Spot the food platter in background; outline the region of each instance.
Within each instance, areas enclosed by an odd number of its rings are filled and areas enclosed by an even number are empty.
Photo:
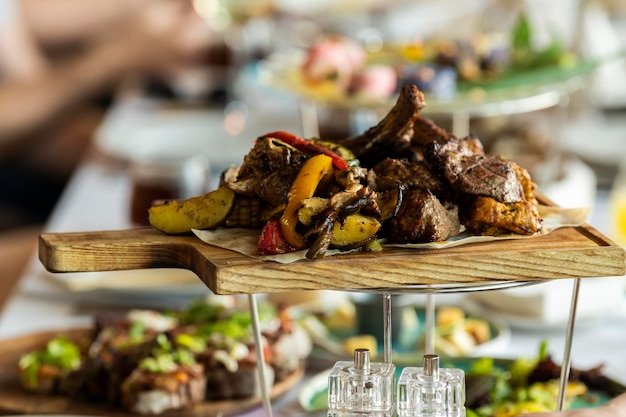
[[[303,48],[277,52],[261,63],[259,77],[262,83],[296,96],[304,100],[331,107],[359,110],[375,110],[391,107],[402,86],[414,84],[429,99],[425,114],[459,114],[483,117],[514,114],[547,108],[561,103],[564,95],[588,85],[588,77],[597,67],[621,56],[620,50],[607,51],[584,58],[569,47],[560,34],[552,33],[540,43],[541,29],[525,10],[516,12],[508,30],[493,31],[475,30],[464,35],[436,34],[418,34],[391,41],[378,34],[348,36],[329,33],[319,37]]]
[[[90,324],[78,327],[51,328],[3,340],[0,344],[0,413],[10,413],[101,415],[123,417],[135,414],[169,415],[173,412],[193,416],[211,416],[237,414],[260,404],[265,384],[259,383],[250,305],[227,296],[217,301],[197,300],[183,308],[158,310],[133,308],[125,310],[94,313]],[[263,338],[265,373],[269,395],[273,399],[285,393],[297,384],[304,375],[304,364],[311,348],[311,341],[290,315],[271,303],[262,303],[259,314]]]
[[[86,416],[132,417],[139,414],[122,411],[91,402],[80,402],[60,395],[48,396],[26,392],[20,386],[17,364],[21,355],[44,346],[52,338],[62,334],[75,338],[79,338],[88,334],[89,329],[59,329],[59,330],[30,334],[2,341],[0,345],[0,410],[5,414],[31,415]],[[226,414],[236,414],[261,405],[261,397],[243,399],[206,402],[186,411],[185,415],[192,416],[220,416]],[[299,383],[304,375],[304,370],[300,369],[274,385],[270,393],[272,400],[287,392]]]
[[[361,304],[354,298],[347,298],[332,305],[326,305],[321,309],[309,306],[294,306],[295,315],[300,317],[298,321],[309,334],[314,344],[314,348],[309,359],[317,367],[350,358],[355,347],[366,347],[376,352],[376,357],[381,358],[383,353],[383,314],[382,305]],[[511,336],[510,329],[507,324],[492,316],[468,313],[460,307],[443,305],[436,308],[435,348],[442,357],[472,356],[496,352],[506,346]],[[394,360],[409,360],[424,353],[426,330],[426,315],[425,308],[412,302],[413,298],[406,295],[392,296],[392,343]],[[354,294],[359,298],[364,294]]]
[[[562,94],[582,88],[586,76],[598,64],[587,62],[581,62],[566,68],[548,67],[509,75],[492,82],[462,83],[453,98],[445,99],[438,99],[426,93],[428,105],[423,114],[453,114],[457,112],[464,112],[474,116],[486,117],[490,116],[515,114],[547,108],[559,104]],[[364,96],[349,96],[331,87],[312,86],[304,81],[301,70],[307,52],[302,50],[291,50],[274,53],[257,66],[257,75],[259,83],[323,106],[344,108],[354,110],[376,110],[390,108],[396,100],[396,95],[382,98],[376,98]]]
[[[330,17],[338,15],[343,16],[350,16],[354,14],[369,12],[374,9],[379,9],[388,5],[387,2],[376,0],[351,0],[339,2],[324,0],[315,0],[304,3],[296,0],[274,0],[274,7],[279,11],[286,14],[290,14],[296,16],[319,16]]]

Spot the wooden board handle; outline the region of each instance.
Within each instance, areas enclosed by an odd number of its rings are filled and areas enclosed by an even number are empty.
[[[83,272],[106,271],[157,268],[179,268],[192,269],[189,260],[198,249],[199,240],[192,236],[169,236],[161,233],[152,228],[139,228],[126,230],[67,233],[46,233],[39,236],[39,258],[43,265],[51,272]]]

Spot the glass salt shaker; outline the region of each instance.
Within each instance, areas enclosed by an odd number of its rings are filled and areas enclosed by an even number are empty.
[[[329,377],[328,401],[329,411],[328,416],[344,416],[356,413],[368,413],[368,415],[391,415],[395,406],[395,384],[396,376],[395,365],[388,363],[370,362],[370,349],[355,349],[353,361],[340,361],[336,362]]]
[[[428,354],[423,357],[423,367],[407,367],[403,369],[398,382],[397,393],[397,416],[420,417],[462,417],[466,416],[465,407],[465,375],[463,369],[445,368],[440,369],[438,355]]]

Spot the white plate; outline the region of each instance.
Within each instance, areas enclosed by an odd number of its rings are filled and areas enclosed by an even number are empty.
[[[469,293],[462,302],[463,307],[470,313],[490,317],[496,317],[516,329],[539,331],[547,331],[564,329],[568,322],[572,295],[572,280],[556,280],[536,285],[500,291]],[[609,320],[622,319],[626,316],[626,299],[624,292],[623,277],[586,278],[580,281],[575,325],[579,327],[596,326]]]
[[[626,121],[615,119],[604,119],[600,117],[591,117],[591,118],[565,124],[563,132],[563,139],[562,143],[564,148],[578,155],[585,160],[603,165],[617,166],[618,164],[626,159]]]
[[[187,157],[197,155],[205,155],[214,172],[220,172],[234,164],[240,165],[258,137],[271,131],[284,130],[299,134],[301,127],[300,119],[283,112],[273,112],[269,105],[250,108],[243,102],[231,102],[224,110],[213,108],[178,108],[169,106],[165,103],[153,102],[146,100],[133,100],[118,104],[108,115],[95,134],[95,145],[105,153],[124,160],[131,160],[147,156],[166,156]]]
[[[185,294],[189,292],[188,288],[204,286],[195,273],[185,269],[163,268],[156,269],[91,272],[50,274],[51,277],[71,291],[112,290],[164,292],[175,294]]]
[[[100,306],[157,308],[167,308],[187,305],[194,300],[211,296],[211,292],[192,271],[181,269],[164,268],[141,270],[70,273],[53,274],[46,271],[42,271],[41,278],[53,284],[61,292],[60,296],[79,303]]]

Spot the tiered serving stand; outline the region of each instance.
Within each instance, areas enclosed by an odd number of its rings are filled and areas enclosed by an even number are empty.
[[[559,399],[559,409],[563,406],[565,386],[569,373],[569,363],[580,278],[619,276],[626,272],[624,249],[589,225],[585,224],[577,227],[567,227],[555,230],[549,234],[525,239],[491,241],[437,250],[425,249],[385,248],[382,252],[351,252],[312,261],[304,260],[288,264],[266,261],[204,243],[194,236],[169,236],[151,228],[144,228],[116,231],[57,233],[41,234],[39,241],[39,259],[50,272],[83,272],[162,268],[184,268],[193,271],[214,294],[248,294],[255,335],[260,348],[256,294],[308,290],[345,290],[380,293],[384,300],[385,327],[384,346],[384,360],[391,362],[391,294],[408,292],[431,294],[499,289],[540,283],[549,280],[574,278],[574,282]],[[268,386],[262,385],[262,400],[268,415],[272,415]],[[434,319],[432,309],[427,319],[428,331],[432,336]],[[264,375],[263,359],[258,361],[260,375]]]

